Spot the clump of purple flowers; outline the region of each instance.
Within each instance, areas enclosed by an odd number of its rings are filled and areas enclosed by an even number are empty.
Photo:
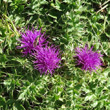
[[[37,46],[38,45],[43,45],[44,41],[45,43],[46,38],[44,36],[44,32],[42,35],[41,30],[42,29],[38,30],[33,29],[31,30],[27,29],[25,33],[21,33],[21,39],[19,39],[19,40],[21,44],[21,46],[19,46],[16,48],[23,49],[23,52],[22,52],[24,56],[27,56],[29,54],[33,53],[33,52]]]
[[[36,29],[29,30],[28,28],[25,33],[21,33],[21,39],[19,40],[21,44],[21,46],[16,47],[19,49],[23,49],[23,52],[22,52],[24,56],[27,56],[29,53],[29,56],[34,58],[33,64],[34,62],[34,68],[40,71],[41,75],[43,73],[48,74],[50,73],[52,75],[56,68],[59,68],[59,64],[61,59],[59,56],[59,49],[53,45],[52,46],[48,46],[48,41],[46,41],[47,39],[48,38],[44,37],[44,32],[42,35],[41,30],[42,29],[38,30],[34,30]]]
[[[86,48],[76,48],[75,53],[76,51],[76,56],[75,56],[77,59],[77,65],[82,67],[82,69],[87,71],[88,69],[90,72],[95,71],[99,68],[100,68],[101,64],[102,65],[100,57],[101,59],[102,55],[96,51],[95,53],[92,49],[94,48],[92,46],[90,50],[86,44],[85,47]]]
[[[39,70],[42,75],[42,73],[49,74],[50,73],[52,75],[55,69],[58,68],[59,68],[59,63],[61,59],[59,56],[59,50],[54,46],[50,46],[50,47],[46,45],[47,46],[43,47],[38,46],[35,53],[33,54],[35,58],[35,61],[33,63],[35,64],[34,68]]]

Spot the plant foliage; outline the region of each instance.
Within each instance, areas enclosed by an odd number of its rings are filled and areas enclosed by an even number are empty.
[[[46,0],[0,0],[0,110],[109,110],[110,108],[110,1],[108,0]],[[47,75],[40,75],[39,71],[35,70],[32,63],[31,59],[27,57],[22,57],[22,49],[18,50],[16,47],[19,45],[18,40],[21,36],[20,32],[24,32],[28,27],[30,28],[35,27],[40,29],[42,26],[42,31],[48,36],[48,40],[50,44],[59,45],[59,47],[62,52],[61,68],[56,70],[53,76]],[[94,45],[93,51],[99,51],[103,56],[102,58],[103,64],[99,70],[95,73],[86,72],[82,70],[76,66],[74,58],[75,54],[75,48],[78,47],[83,48],[87,43],[90,49]]]

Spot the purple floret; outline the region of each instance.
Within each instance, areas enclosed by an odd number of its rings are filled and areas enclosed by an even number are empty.
[[[93,49],[93,47],[90,49],[89,50],[87,45],[86,44],[85,48],[76,48],[75,52],[76,50],[76,56],[75,56],[77,59],[77,65],[78,65],[82,67],[82,69],[87,71],[88,69],[91,73],[91,71],[96,71],[99,67],[100,69],[101,64],[102,65],[100,57],[101,59],[102,55],[96,51],[95,53],[92,49]]]
[[[58,68],[59,68],[59,64],[61,59],[59,56],[59,51],[56,47],[50,46],[52,47],[46,46],[44,47],[38,46],[36,50],[36,53],[33,54],[35,59],[37,60],[33,61],[34,65],[35,64],[34,68],[39,70],[41,74],[46,73],[44,74],[49,74],[50,72],[51,76],[53,74],[55,69]]]
[[[42,35],[41,30],[42,29],[38,30],[34,30],[36,29],[29,30],[29,29],[24,32],[26,33],[21,33],[21,39],[19,40],[21,44],[21,46],[16,47],[19,49],[23,49],[23,52],[22,52],[24,56],[25,56],[32,53],[35,49],[37,45],[43,45],[44,41],[45,43],[46,38],[44,36],[44,32]]]

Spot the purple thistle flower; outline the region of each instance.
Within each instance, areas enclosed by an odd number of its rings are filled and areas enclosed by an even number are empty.
[[[58,68],[59,68],[59,64],[61,59],[59,56],[59,50],[55,47],[54,46],[48,47],[47,45],[44,47],[38,46],[35,53],[33,53],[33,55],[35,59],[36,60],[32,62],[35,64],[34,68],[39,70],[42,75],[42,73],[49,74],[50,73],[52,75],[55,69]]]
[[[42,29],[38,30],[34,30],[36,29],[28,30],[30,29],[26,30],[26,32],[25,33],[21,33],[22,37],[21,35],[21,39],[19,39],[19,40],[21,44],[21,46],[16,47],[19,49],[23,49],[23,52],[22,52],[24,55],[25,56],[32,53],[35,49],[37,45],[43,45],[44,41],[45,43],[46,38],[44,38],[44,32],[42,35],[41,30]]]
[[[82,67],[82,69],[87,71],[88,69],[91,73],[94,69],[95,72],[99,67],[100,69],[101,64],[102,65],[100,57],[101,59],[102,55],[96,51],[97,52],[92,51],[93,47],[90,49],[89,50],[87,45],[85,45],[85,48],[76,48],[75,52],[76,50],[76,56],[75,56],[77,59],[77,65]]]

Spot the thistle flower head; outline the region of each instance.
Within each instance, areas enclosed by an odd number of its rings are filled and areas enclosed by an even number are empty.
[[[82,69],[87,71],[88,69],[91,73],[91,71],[95,71],[102,65],[100,57],[101,59],[102,55],[96,51],[95,53],[92,49],[93,49],[93,47],[90,49],[89,50],[87,45],[85,45],[85,48],[76,48],[76,50],[74,51],[76,51],[77,65],[81,66],[82,68]]]
[[[34,68],[39,70],[42,75],[42,73],[49,74],[50,72],[51,76],[53,74],[55,69],[58,68],[59,68],[59,64],[61,59],[59,56],[59,51],[56,47],[52,46],[50,47],[46,45],[45,47],[38,46],[35,53],[33,54],[35,59],[36,60],[32,62],[35,64]]]
[[[21,46],[16,47],[19,49],[21,49],[22,47],[23,51],[22,54],[23,52],[24,56],[28,54],[31,54],[35,49],[37,45],[43,45],[44,41],[45,43],[46,38],[44,36],[44,32],[42,35],[41,30],[42,29],[38,30],[34,30],[36,29],[29,30],[29,29],[24,32],[26,33],[21,33],[21,39],[19,40],[21,44]]]

